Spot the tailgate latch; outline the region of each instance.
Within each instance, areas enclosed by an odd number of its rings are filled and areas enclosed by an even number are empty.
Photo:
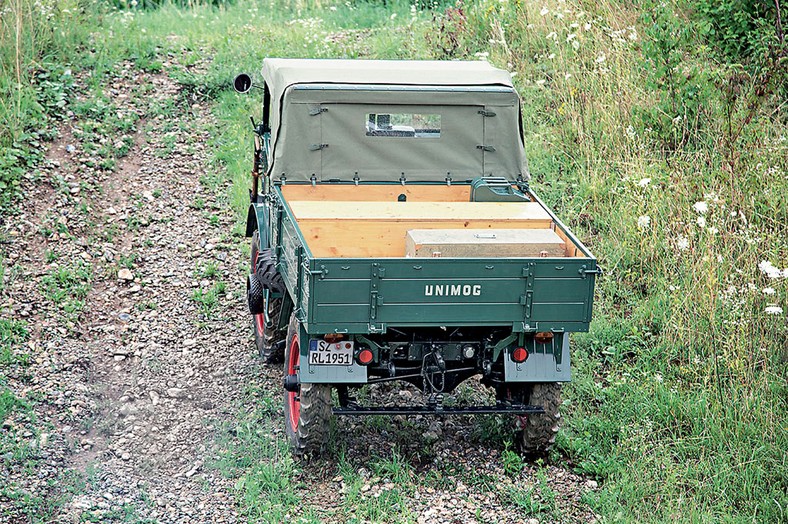
[[[582,265],[578,271],[581,276],[581,278],[585,279],[587,275],[602,275],[603,271],[602,268],[598,267],[592,269],[588,269],[586,265]]]

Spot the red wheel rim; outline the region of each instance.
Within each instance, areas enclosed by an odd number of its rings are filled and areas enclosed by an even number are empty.
[[[257,331],[260,336],[264,336],[265,324],[265,313],[261,313],[253,316],[253,320]],[[259,256],[259,250],[254,253],[254,261],[251,270],[253,273],[256,269]]]
[[[297,397],[297,393],[288,391],[286,394],[286,401],[289,408],[289,419],[288,421],[293,432],[297,431],[300,415],[300,402]],[[287,365],[287,371],[288,375],[296,375],[299,362],[299,347],[298,334],[295,334],[292,339],[289,350]]]

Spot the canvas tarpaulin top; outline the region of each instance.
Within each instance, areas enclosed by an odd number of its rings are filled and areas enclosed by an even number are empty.
[[[459,181],[485,175],[504,176],[509,179],[528,176],[522,141],[519,102],[508,72],[496,68],[485,62],[275,59],[264,59],[263,76],[271,96],[270,121],[273,151],[269,174],[276,180],[291,182],[341,180],[409,182],[454,180]]]

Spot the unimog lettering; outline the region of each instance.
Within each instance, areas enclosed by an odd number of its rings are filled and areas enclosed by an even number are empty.
[[[476,285],[448,284],[426,284],[425,289],[424,296],[480,296],[482,291],[482,286],[477,284]]]
[[[310,60],[266,58],[260,81],[241,74],[235,82],[237,91],[261,90],[262,119],[253,120],[254,152],[246,233],[252,240],[247,296],[257,348],[266,363],[284,363],[283,396],[286,433],[296,455],[313,455],[326,449],[332,415],[403,415],[502,414],[521,417],[520,449],[540,453],[552,445],[559,422],[560,383],[570,381],[570,333],[589,330],[597,265],[596,259],[530,188],[520,101],[509,73],[483,61]],[[409,383],[423,391],[423,405],[381,405],[375,383]],[[475,378],[473,387],[488,387],[496,401],[477,406],[444,402],[461,383]],[[369,383],[370,389],[357,399],[355,391]]]

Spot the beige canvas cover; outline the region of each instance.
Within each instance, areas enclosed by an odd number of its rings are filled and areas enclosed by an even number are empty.
[[[272,152],[269,173],[275,181],[297,182],[312,181],[442,181],[449,179],[459,182],[484,175],[504,176],[512,180],[528,176],[522,141],[519,101],[508,72],[495,68],[486,62],[281,59],[264,59],[263,76],[271,96],[270,120]],[[414,115],[437,121],[438,133],[420,135],[429,138],[414,139],[414,133],[402,133],[369,133],[369,121],[376,115],[405,118]]]

